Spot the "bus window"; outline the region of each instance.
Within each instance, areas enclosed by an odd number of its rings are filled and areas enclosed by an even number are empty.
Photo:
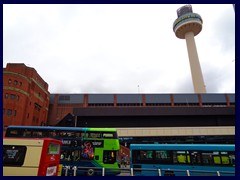
[[[206,152],[202,152],[202,155],[203,165],[212,165],[213,163],[213,152],[208,151],[210,152],[208,152],[204,151]]]
[[[235,156],[234,152],[229,152],[229,156],[230,164],[231,166],[235,166]]]
[[[147,151],[147,157],[146,155],[147,159],[152,159],[153,157],[153,151]]]
[[[67,133],[64,131],[59,131],[59,136],[63,138],[63,137],[67,137]]]
[[[55,155],[55,154],[59,154],[60,152],[60,144],[53,143],[49,143],[48,150],[48,154]]]
[[[213,161],[215,165],[220,165],[221,163],[220,155],[219,152],[213,152]]]
[[[68,137],[74,137],[75,135],[75,133],[70,131],[68,131],[67,134]]]
[[[31,130],[29,130],[25,129],[23,133],[23,137],[31,137],[31,135],[32,137]]]
[[[156,150],[155,153],[155,160],[156,162],[154,163],[172,164],[172,156],[171,151],[160,151]]]
[[[77,138],[81,137],[81,133],[79,132],[75,132],[75,137]]]
[[[33,131],[32,133],[32,137],[42,137],[43,135],[41,131]]]
[[[57,136],[57,132],[55,130],[53,131],[49,131],[49,137],[56,137]]]
[[[81,154],[79,150],[74,150],[73,153],[73,161],[79,161],[80,159],[80,154]]]
[[[141,161],[147,163],[154,163],[154,159],[153,155],[154,151],[152,150],[147,150],[143,151],[145,150],[139,150],[141,151],[136,151],[137,155],[137,161]]]
[[[101,133],[99,132],[90,132],[89,134],[89,138],[101,138]]]
[[[105,132],[103,134],[103,138],[115,138],[113,133]]]
[[[63,151],[61,155],[61,159],[67,161],[72,161],[73,157],[73,155],[72,150],[66,150],[64,151]]]
[[[104,150],[103,155],[103,163],[108,164],[112,164],[116,162],[116,151],[110,151]]]
[[[169,156],[168,155],[167,151],[156,151],[156,159],[165,159]]]
[[[9,145],[4,145],[4,149],[3,164],[5,166],[22,166],[24,162],[25,157],[27,148],[26,147],[26,146]]]
[[[229,157],[227,156],[221,156],[223,166],[224,165],[228,165],[229,163]]]
[[[8,132],[8,137],[21,137],[22,136],[22,132],[24,131],[20,130],[17,130],[13,129]]]
[[[190,159],[189,152],[187,151],[173,151],[173,162],[176,164],[185,164],[190,163]]]
[[[221,152],[220,155],[221,153],[221,157],[222,165],[230,166],[234,166],[235,164],[235,154],[234,157],[234,162],[233,159],[233,154],[230,152]]]
[[[201,164],[201,158],[200,154],[202,154],[198,151],[192,151],[191,154],[191,163],[195,165],[197,164]]]

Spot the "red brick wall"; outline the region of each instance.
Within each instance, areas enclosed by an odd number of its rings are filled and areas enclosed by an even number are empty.
[[[48,85],[38,74],[34,68],[27,67],[23,64],[7,64],[7,68],[4,68],[3,75],[3,107],[4,111],[3,118],[3,126],[14,125],[41,125],[42,122],[45,123],[47,122],[47,118],[49,102],[49,98]],[[12,111],[11,116],[8,112]]]

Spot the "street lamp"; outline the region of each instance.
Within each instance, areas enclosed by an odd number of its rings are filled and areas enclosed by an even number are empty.
[[[75,114],[75,127],[77,127],[77,116]]]

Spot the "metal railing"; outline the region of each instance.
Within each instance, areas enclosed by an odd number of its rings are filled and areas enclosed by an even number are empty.
[[[110,174],[113,175],[112,171],[113,172],[120,171],[114,175],[121,176],[140,176],[142,171],[143,171],[151,176],[153,175],[158,176],[175,176],[176,174],[182,176],[204,176],[208,175],[215,176],[235,176],[235,171],[213,171],[193,170],[189,170],[169,169],[163,169],[143,168],[119,168],[90,167],[64,166],[62,170],[62,175],[65,176],[78,176],[79,174],[88,176],[92,176],[96,175],[101,176],[105,176]]]

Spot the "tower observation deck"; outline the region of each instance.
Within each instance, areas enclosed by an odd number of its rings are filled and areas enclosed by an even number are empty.
[[[195,93],[206,93],[206,88],[204,82],[202,73],[198,57],[197,49],[196,46],[194,36],[198,35],[201,31],[203,22],[201,17],[198,13],[193,13],[191,5],[185,5],[177,10],[177,12],[178,18],[174,21],[173,26],[173,30],[176,36],[177,37],[181,39],[186,39],[187,46],[189,59],[190,63],[192,78]]]

